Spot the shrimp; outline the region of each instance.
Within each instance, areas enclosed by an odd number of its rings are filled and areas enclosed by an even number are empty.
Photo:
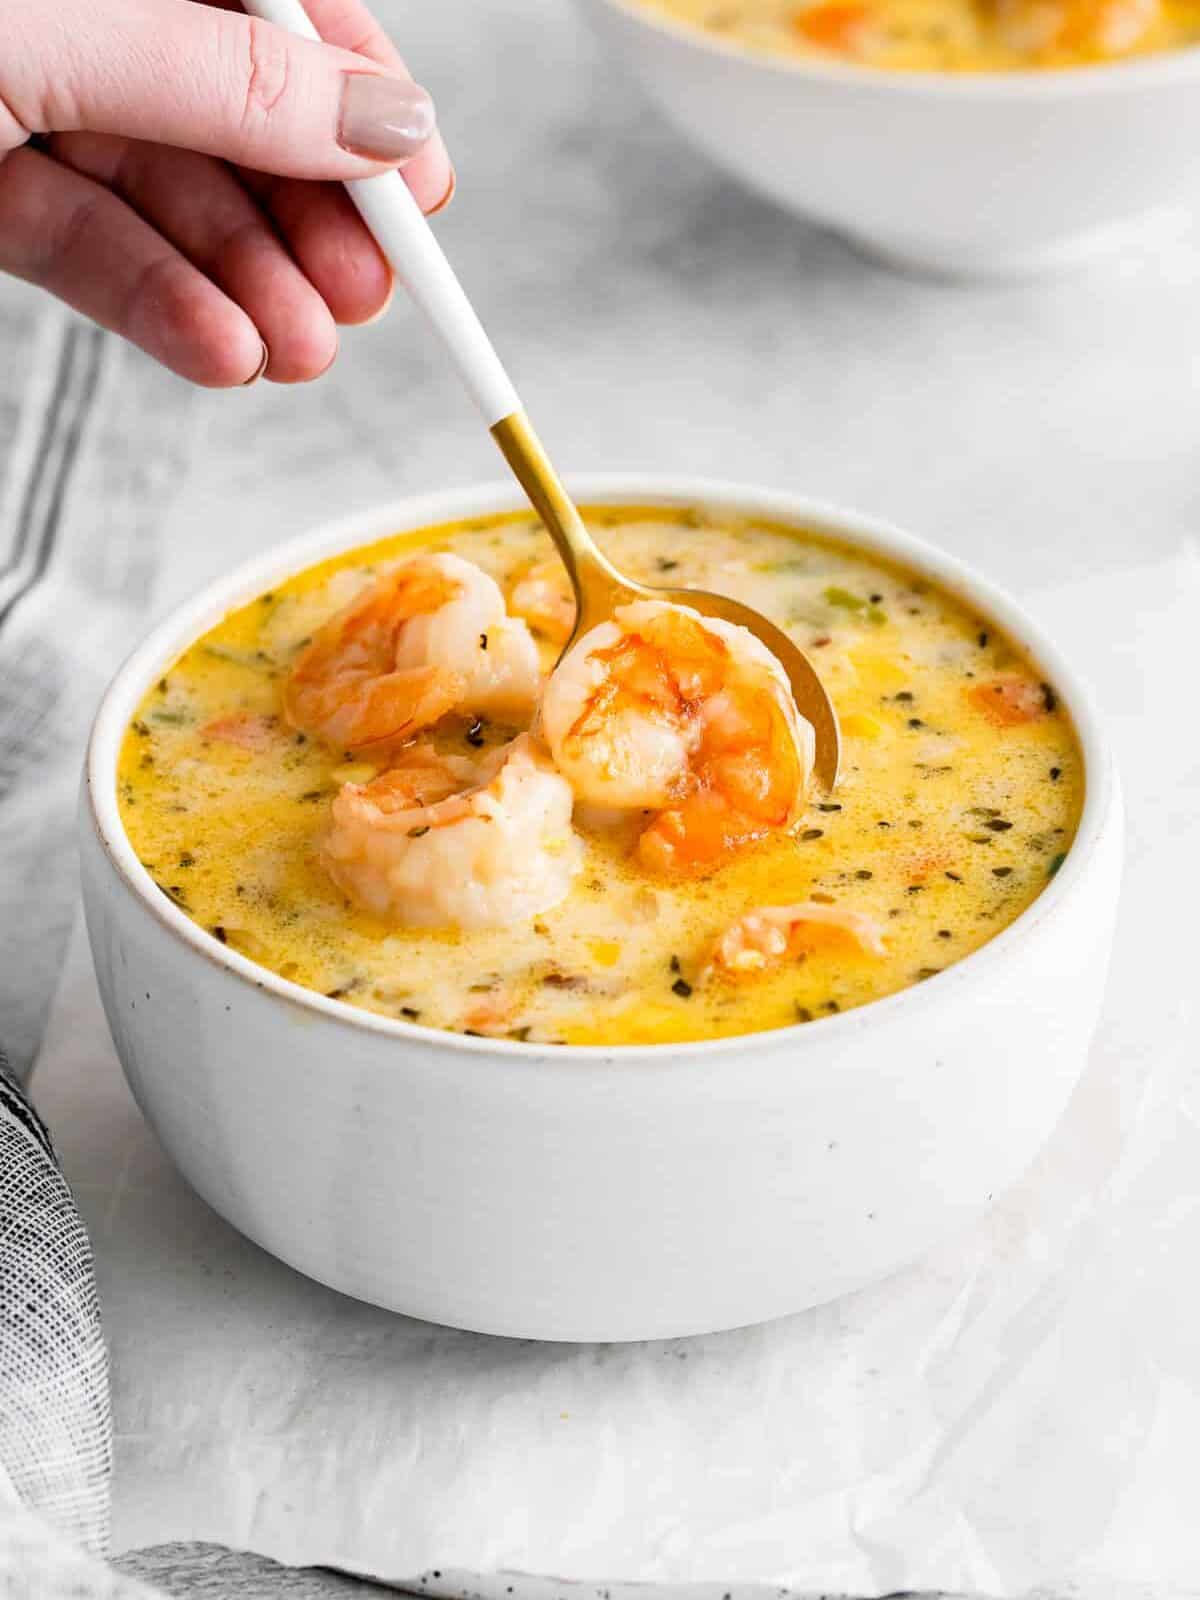
[[[1062,51],[1107,58],[1126,54],[1144,45],[1162,19],[1162,0],[994,0],[996,21],[1005,44],[1024,55],[1032,57]]]
[[[409,926],[503,927],[544,912],[563,900],[582,861],[582,845],[571,824],[573,794],[535,739],[528,732],[479,761],[440,754],[424,741],[404,750],[396,765],[364,786],[346,784],[333,801],[331,828],[322,848],[321,862],[334,883],[358,904],[382,919]]]
[[[887,953],[881,923],[864,913],[811,901],[788,906],[764,907],[740,916],[718,939],[704,973],[720,972],[732,976],[755,975],[781,963],[786,957],[795,957],[825,943],[847,943],[866,955],[881,956]]]
[[[564,645],[575,627],[576,607],[569,580],[559,558],[536,563],[524,569],[511,584],[508,597],[509,608],[513,615],[526,620],[533,630],[555,645]]]
[[[495,715],[525,722],[532,714],[541,685],[536,646],[524,621],[507,617],[501,592],[495,581],[473,564],[451,554],[417,556],[379,577],[363,594],[321,628],[293,668],[284,692],[284,713],[291,726],[353,752],[391,750],[452,713]]]
[[[638,839],[637,855],[644,866],[660,872],[694,872],[713,868],[740,846],[796,822],[813,765],[815,733],[795,709],[788,679],[777,659],[747,630],[667,602],[639,601],[623,606],[574,645],[549,680],[542,702],[542,727],[557,765],[584,803],[622,810],[643,809],[656,813]]]

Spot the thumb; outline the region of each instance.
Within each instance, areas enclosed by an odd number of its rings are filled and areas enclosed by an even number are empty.
[[[268,173],[299,178],[346,180],[363,177],[414,157],[434,134],[435,116],[431,97],[406,75],[353,52],[300,38],[268,22],[187,0],[126,0],[116,9],[87,0],[70,0],[47,27],[44,0],[0,0],[0,16],[16,5],[16,42],[0,62],[0,102],[31,134],[85,130],[193,149]]]

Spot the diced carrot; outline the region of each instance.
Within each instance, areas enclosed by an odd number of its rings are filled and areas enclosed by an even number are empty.
[[[966,697],[971,705],[997,726],[1004,727],[1027,723],[1045,714],[1051,708],[1052,700],[1044,686],[1028,678],[1017,675],[1005,675],[974,685],[966,691]]]
[[[856,54],[862,32],[871,15],[869,7],[855,0],[825,0],[825,2],[805,7],[794,15],[794,26],[807,40],[821,47],[838,53],[851,55]]]
[[[250,751],[258,752],[267,749],[274,741],[278,734],[278,723],[276,718],[264,715],[250,714],[240,714],[217,719],[201,729],[201,738],[231,745]]]

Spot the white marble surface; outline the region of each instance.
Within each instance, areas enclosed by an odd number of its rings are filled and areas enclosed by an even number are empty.
[[[882,513],[955,549],[1018,591],[1174,551],[1200,522],[1200,241],[1189,236],[1060,280],[975,288],[904,280],[860,259],[838,241],[739,191],[674,138],[562,0],[378,0],[416,72],[434,91],[460,174],[459,198],[437,225],[548,442],[567,469],[641,466],[764,481]],[[398,304],[384,324],[350,333],[332,374],[312,388],[191,396],[181,386],[155,385],[163,406],[177,406],[192,440],[163,529],[166,555],[152,607],[158,611],[244,554],[343,509],[407,491],[498,476],[493,448],[408,309]],[[150,381],[134,358],[123,364],[122,383]]]

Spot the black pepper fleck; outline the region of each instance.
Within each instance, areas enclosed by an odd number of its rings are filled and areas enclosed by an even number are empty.
[[[687,998],[691,996],[693,992],[693,988],[687,981],[680,977],[672,985],[672,991],[678,996],[682,998]]]

